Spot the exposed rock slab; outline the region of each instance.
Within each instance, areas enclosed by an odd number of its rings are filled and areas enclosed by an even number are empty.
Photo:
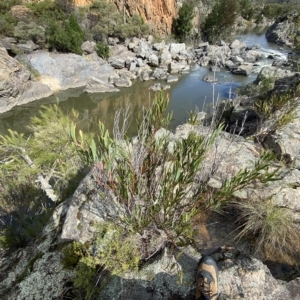
[[[32,81],[30,72],[17,60],[9,56],[5,49],[0,47],[0,112],[4,112],[9,110],[13,107],[19,105],[35,100],[43,98],[51,95],[52,93],[51,89],[48,86],[41,83]]]
[[[298,14],[293,12],[278,18],[270,27],[266,33],[266,39],[270,42],[277,43],[275,44],[282,45],[292,45],[292,33],[295,31],[296,27],[296,19],[298,15]]]
[[[42,81],[45,75],[46,77],[45,83],[50,78],[56,81],[60,90],[85,86],[90,76],[106,81],[110,75],[114,73],[114,69],[110,66],[104,63],[102,59],[92,54],[90,56],[84,57],[74,54],[63,54],[51,53],[44,51],[39,51],[27,56],[22,56],[22,59],[38,72],[38,73]]]
[[[295,168],[300,169],[300,110],[299,106],[296,111],[297,117],[293,121],[286,125],[278,129],[273,133],[268,136],[265,141],[266,146],[272,149],[283,159],[292,164]]]

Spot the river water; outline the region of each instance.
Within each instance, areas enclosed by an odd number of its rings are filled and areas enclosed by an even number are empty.
[[[90,94],[84,93],[82,88],[75,89],[59,92],[52,96],[47,98],[14,108],[10,111],[0,115],[0,133],[5,133],[9,128],[20,132],[27,132],[26,128],[32,116],[36,116],[41,105],[46,105],[58,102],[63,111],[67,113],[73,108],[79,111],[83,120],[79,125],[82,130],[93,131],[97,128],[98,120],[103,121],[108,129],[112,129],[115,112],[119,109],[130,103],[132,112],[133,119],[135,120],[142,107],[149,105],[154,96],[154,92],[148,88],[158,81],[140,82],[136,81],[131,88],[122,88],[120,92],[115,93],[95,94]],[[213,84],[202,81],[205,75],[214,75],[207,67],[200,67],[197,65],[193,65],[189,74],[180,75],[179,81],[171,84],[171,89],[165,92],[170,99],[168,110],[173,112],[173,119],[171,127],[173,129],[187,120],[189,112],[197,107],[201,110],[205,106],[212,102],[213,94]],[[252,75],[248,77],[234,75],[225,69],[215,74],[219,82],[214,85],[215,98],[223,99],[228,97],[229,93],[239,86],[253,81],[262,66],[271,64],[272,60],[268,59],[264,59],[256,66]],[[253,29],[247,32],[237,35],[237,39],[244,41],[247,46],[259,44],[265,55],[271,54],[286,58],[289,49],[283,49],[276,45],[267,42],[264,35],[264,30],[260,31],[253,31]],[[135,134],[135,121],[129,129],[129,134]]]

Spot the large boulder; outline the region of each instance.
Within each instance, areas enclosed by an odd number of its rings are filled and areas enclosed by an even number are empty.
[[[265,56],[263,54],[261,51],[257,50],[250,50],[245,52],[244,56],[243,56],[245,61],[250,63],[254,63]]]
[[[24,65],[15,59],[9,56],[5,48],[0,48],[0,112],[4,112],[9,110],[13,107],[19,105],[35,100],[50,96],[52,93],[51,89],[46,85],[39,82],[35,82],[31,80],[31,75],[28,69],[25,68]]]
[[[125,67],[125,60],[119,57],[110,57],[108,61],[111,66],[116,69],[121,69]]]
[[[86,86],[89,77],[94,77],[107,82],[109,76],[115,72],[114,68],[109,65],[95,53],[85,56],[85,57],[74,54],[63,54],[51,53],[44,51],[36,51],[29,56],[25,55],[20,58],[39,74],[39,81],[50,86],[54,90],[65,90],[71,88]]]
[[[153,53],[150,56],[149,54],[148,60],[148,64],[152,67],[158,67],[159,65],[159,59],[157,55]]]
[[[282,45],[292,45],[293,43],[293,34],[296,29],[297,31],[296,25],[298,14],[294,12],[293,12],[278,18],[270,27],[267,31],[266,34],[266,39],[270,42],[277,43],[275,44]]]
[[[170,52],[168,50],[164,49],[161,54],[160,57],[160,65],[165,66],[166,66],[172,62],[172,56]]]
[[[234,67],[230,69],[231,73],[236,74],[234,75],[238,75],[249,76],[250,75],[253,67],[253,65],[249,63],[244,63],[236,67]]]
[[[81,46],[81,50],[82,50],[84,54],[91,54],[95,52],[96,50],[96,43],[93,41],[85,41]]]
[[[261,82],[263,80],[268,79],[275,80],[273,79],[285,78],[293,75],[294,73],[289,70],[283,69],[273,66],[266,66],[262,68],[257,76],[257,77],[254,82],[257,83]]]
[[[167,77],[167,70],[162,68],[157,68],[151,73],[150,77],[154,79],[166,79]]]
[[[300,106],[296,110],[296,116],[294,120],[278,129],[274,132],[269,134],[265,140],[265,145],[272,150],[282,159],[293,165],[293,167],[299,170],[300,168]],[[300,204],[299,206],[299,212],[300,210]]]
[[[173,55],[171,56],[176,56],[178,54],[182,51],[186,50],[186,46],[185,43],[171,43],[169,47],[169,52]]]

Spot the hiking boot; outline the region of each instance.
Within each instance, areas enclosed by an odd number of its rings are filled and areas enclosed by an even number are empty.
[[[211,257],[207,256],[202,256],[199,267],[197,272],[196,287],[195,300],[216,300],[218,295],[218,269],[215,261]]]

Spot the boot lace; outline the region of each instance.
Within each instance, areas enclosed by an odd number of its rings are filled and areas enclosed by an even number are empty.
[[[206,299],[211,299],[212,293],[212,282],[208,280],[208,279],[204,277],[205,278],[200,278],[199,287],[200,290],[202,294],[205,298]]]

